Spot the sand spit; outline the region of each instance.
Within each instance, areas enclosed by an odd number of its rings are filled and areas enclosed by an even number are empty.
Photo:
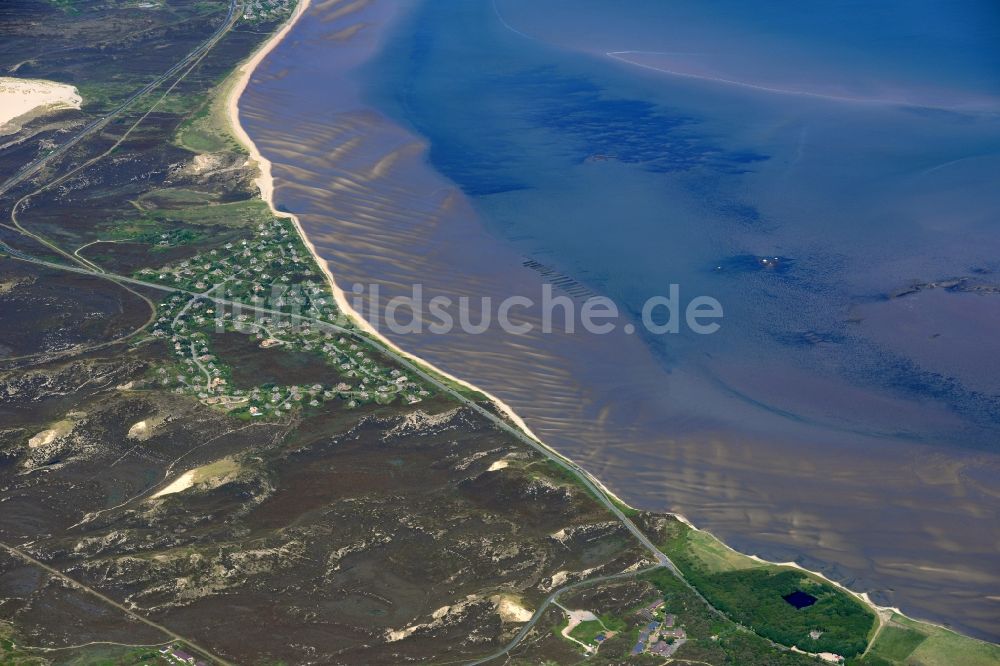
[[[82,98],[76,88],[69,85],[38,79],[23,79],[12,77],[0,77],[0,134],[16,130],[17,123],[13,121],[33,112],[37,113],[70,108],[80,109]]]
[[[490,393],[437,367],[402,349],[380,333],[352,308],[345,293],[338,285],[327,264],[318,253],[315,246],[306,234],[297,216],[276,209],[273,198],[274,190],[271,162],[260,151],[241,124],[239,117],[239,101],[255,69],[282,40],[310,6],[310,0],[300,0],[296,10],[284,26],[249,59],[236,70],[237,78],[228,92],[226,103],[227,114],[233,133],[249,152],[250,158],[258,166],[259,174],[255,181],[263,199],[268,205],[273,215],[291,220],[300,236],[324,274],[333,292],[338,306],[359,328],[398,354],[457,384],[486,396],[512,423],[555,455],[581,469],[568,458],[542,442],[509,405]],[[858,593],[818,572],[811,571],[793,563],[776,563],[754,556],[749,556],[760,562],[773,565],[793,566],[847,592],[867,605],[882,618],[886,612],[894,612],[904,617],[909,617],[897,609],[879,606],[870,600],[867,593]],[[629,506],[597,478],[587,472],[589,479],[609,496],[625,507]],[[568,579],[568,572],[560,571],[553,576],[549,589],[556,589]],[[391,640],[400,640],[417,628],[412,627],[401,631],[390,631]],[[699,529],[681,514],[670,514],[694,529]],[[343,0],[324,0],[323,6],[335,5]],[[354,5],[345,3],[344,12],[349,12]],[[930,622],[925,623],[953,631]]]

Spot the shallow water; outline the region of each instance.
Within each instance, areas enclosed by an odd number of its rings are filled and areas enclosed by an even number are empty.
[[[626,14],[607,2],[500,2],[317,3],[257,71],[240,104],[245,127],[274,166],[277,204],[295,212],[342,286],[379,283],[382,302],[422,282],[426,294],[473,297],[521,294],[539,300],[543,281],[554,280],[579,303],[589,294],[609,295],[635,325],[644,300],[678,283],[683,303],[703,293],[721,301],[726,313],[714,335],[588,334],[507,335],[494,326],[482,335],[390,335],[403,347],[501,397],[545,440],[588,468],[633,505],[680,511],[742,550],[819,569],[882,602],[996,641],[998,634],[997,510],[1000,426],[1000,354],[995,354],[1000,294],[933,288],[889,299],[910,285],[966,276],[966,285],[996,284],[1000,261],[1000,128],[989,7],[970,4],[960,13],[926,2],[895,29],[925,36],[919,50],[870,14],[860,27],[830,8],[827,17],[789,15],[781,4],[748,17],[731,10],[724,22],[695,5],[636,2]],[[539,311],[518,311],[519,320],[538,324]]]

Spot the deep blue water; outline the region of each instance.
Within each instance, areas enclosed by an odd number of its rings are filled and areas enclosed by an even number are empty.
[[[785,601],[797,609],[801,609],[813,605],[818,600],[811,595],[798,590],[783,597]]]
[[[484,335],[389,334],[402,347],[502,398],[546,442],[581,464],[634,506],[682,513],[744,552],[820,570],[877,601],[997,641],[1000,456],[1000,33],[996,2],[704,2],[668,0],[377,0],[370,3],[316,3],[256,72],[241,102],[241,121],[274,167],[277,205],[293,212],[341,285],[379,283],[382,304],[417,284],[454,298],[519,294],[536,299],[545,279],[581,301],[589,293],[608,295],[637,324],[643,301],[678,284],[682,305],[700,294],[716,297],[725,309],[721,330],[713,335],[506,334],[493,325]]]
[[[421,5],[365,74],[373,103],[430,140],[430,163],[470,195],[492,232],[613,299],[636,316],[645,300],[677,282],[684,296],[712,295],[725,305],[723,330],[712,336],[646,337],[667,371],[683,367],[711,378],[723,392],[758,406],[764,431],[775,414],[841,430],[972,447],[994,447],[1000,432],[1000,368],[995,358],[951,372],[868,335],[851,310],[913,283],[974,274],[993,276],[1000,266],[1000,11],[989,2],[759,3],[635,2],[432,1]],[[831,393],[848,386],[900,400],[929,400],[957,420],[895,421],[881,409],[839,411],[822,402],[823,389],[804,400],[794,386],[799,372],[822,379]],[[745,366],[749,357],[760,372],[788,376],[785,390],[754,396],[754,386],[723,371],[731,360]],[[605,55],[628,51],[632,64]],[[761,257],[780,257],[776,265],[763,266]],[[934,328],[937,313],[927,312],[927,326]]]

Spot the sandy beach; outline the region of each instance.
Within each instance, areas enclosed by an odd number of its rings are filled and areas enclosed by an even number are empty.
[[[256,69],[273,49],[282,41],[309,7],[309,0],[302,0],[289,22],[248,61],[238,70],[236,83],[230,88],[227,103],[228,115],[235,134],[250,152],[251,158],[258,166],[260,175],[257,181],[262,196],[275,215],[291,219],[306,245],[325,274],[341,310],[352,319],[359,327],[399,354],[457,383],[488,396],[507,417],[533,438],[541,442],[541,438],[533,433],[510,405],[480,388],[449,373],[404,349],[377,331],[357,312],[352,308],[345,293],[338,285],[329,267],[329,256],[325,259],[317,248],[314,239],[310,238],[297,216],[277,210],[274,201],[274,186],[271,161],[263,155],[240,122],[240,99]],[[867,593],[852,593],[877,611],[886,612],[895,609],[872,602]],[[324,12],[337,5],[338,17],[353,10],[346,2],[342,8],[337,2],[323,4]],[[816,575],[829,581],[833,584],[846,588],[821,572],[811,571]],[[616,496],[592,474],[587,474],[610,495]],[[338,188],[337,182],[329,187],[331,196],[336,196]],[[323,239],[324,243],[329,240],[336,245],[337,239]],[[557,401],[552,404],[552,409],[559,409]],[[792,566],[803,568],[800,564],[786,563]],[[689,520],[679,515],[677,516],[689,524]],[[503,362],[494,357],[491,362]],[[560,457],[569,458],[556,452]]]
[[[268,205],[275,216],[290,219],[298,231],[303,241],[322,270],[334,294],[338,306],[359,328],[399,354],[439,375],[468,389],[484,394],[519,428],[537,441],[541,441],[511,407],[492,394],[427,362],[403,349],[380,333],[352,308],[345,293],[338,285],[326,261],[320,255],[303,229],[297,216],[277,210],[273,201],[274,187],[271,162],[263,156],[240,123],[239,116],[239,100],[257,66],[280,43],[311,4],[311,0],[301,0],[291,18],[257,53],[238,70],[236,83],[230,89],[226,107],[230,123],[236,136],[250,153],[251,159],[257,166],[260,174],[256,180],[262,198]],[[335,1],[323,3],[328,7],[339,3]],[[341,11],[348,12],[353,11],[349,4]],[[613,495],[609,489],[605,491]]]

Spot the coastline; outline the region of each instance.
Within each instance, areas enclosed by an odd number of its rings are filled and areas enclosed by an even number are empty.
[[[566,456],[544,443],[509,405],[494,395],[454,375],[403,349],[379,332],[351,307],[345,292],[339,287],[329,267],[305,232],[296,215],[278,210],[274,203],[274,185],[271,160],[263,156],[240,122],[239,115],[239,101],[257,67],[281,42],[311,5],[311,0],[299,0],[295,10],[283,26],[235,71],[236,79],[225,92],[227,117],[233,133],[249,154],[249,160],[257,166],[258,174],[255,183],[273,215],[290,220],[325,276],[339,309],[362,331],[399,355],[429,371],[467,389],[485,395],[513,425],[554,455],[571,464],[617,503],[631,510],[637,510],[625,502],[599,479]],[[867,592],[856,592],[818,572],[808,569],[794,562],[776,562],[736,551],[708,530],[699,528],[681,514],[670,512],[661,512],[675,518],[694,530],[705,533],[728,549],[767,565],[796,568],[849,594],[863,603],[875,613],[881,626],[893,614],[953,633],[958,636],[991,645],[988,641],[969,636],[937,623],[911,617],[895,607],[878,605],[871,601]]]
[[[297,216],[276,209],[273,199],[273,180],[270,161],[262,155],[239,121],[239,100],[257,66],[283,39],[311,4],[311,0],[299,0],[296,10],[281,29],[277,32],[247,61],[237,69],[238,78],[227,92],[226,106],[228,119],[235,136],[249,152],[251,161],[257,165],[259,174],[255,181],[261,193],[261,197],[275,216],[291,220],[313,258],[322,271],[333,292],[338,307],[361,330],[395,352],[445,378],[469,390],[484,394],[511,421],[533,439],[542,443],[512,408],[494,395],[429,363],[425,360],[404,350],[380,333],[350,306],[346,294],[337,283],[325,260],[322,259],[303,229]]]

